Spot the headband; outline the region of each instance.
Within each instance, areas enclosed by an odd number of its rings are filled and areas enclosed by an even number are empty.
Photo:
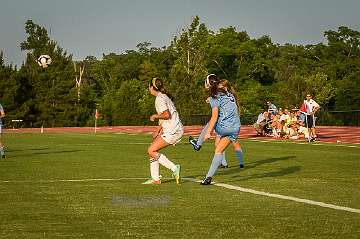
[[[157,88],[156,83],[157,78],[153,78],[152,81],[152,86],[156,89],[158,90],[158,86]]]
[[[214,74],[211,74],[207,75],[207,76],[205,80],[205,83],[206,87],[210,87],[210,81],[209,77],[213,76],[216,77],[216,75]]]

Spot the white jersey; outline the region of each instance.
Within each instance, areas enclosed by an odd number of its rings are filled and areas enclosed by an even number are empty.
[[[168,109],[170,113],[170,118],[166,120],[160,119],[159,118],[159,123],[162,127],[163,129],[163,133],[170,133],[172,134],[178,131],[182,131],[183,130],[183,126],[180,120],[179,115],[173,103],[169,97],[165,94],[163,94],[159,92],[160,93],[156,96],[155,103],[155,107],[158,114],[160,114]]]
[[[4,110],[1,104],[0,105],[0,127],[2,125],[1,112],[4,112]]]
[[[320,107],[319,104],[318,104],[312,99],[308,100],[305,100],[304,103],[306,107],[306,112],[307,110],[306,114],[309,115],[313,112],[315,108]]]

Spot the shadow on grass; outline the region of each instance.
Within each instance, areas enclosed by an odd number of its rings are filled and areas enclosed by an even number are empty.
[[[224,180],[227,182],[244,181],[248,180],[255,179],[270,177],[279,177],[295,173],[301,170],[301,167],[299,166],[293,166],[289,167],[274,171],[261,173],[258,173],[250,175],[235,175],[231,177],[235,179],[233,180]]]
[[[238,165],[229,167],[229,168],[222,171],[221,174],[226,175],[230,175],[236,173],[242,172],[242,171],[258,167],[259,166],[285,160],[294,159],[297,157],[295,156],[286,156],[282,157],[274,157],[249,163],[248,164],[245,160],[245,167],[242,169],[240,169]]]
[[[15,152],[30,151],[39,151],[44,150],[48,150],[51,148],[46,147],[48,148],[39,148],[23,149],[6,149],[7,154],[8,153]]]
[[[255,174],[246,176],[242,175],[242,172],[266,164],[268,164],[280,161],[292,159],[296,159],[296,156],[290,156],[278,157],[274,157],[270,158],[249,163],[247,164],[245,161],[245,167],[241,169],[240,169],[238,165],[229,167],[230,168],[224,169],[219,169],[215,175],[228,175],[235,179],[238,178],[240,179],[236,180],[229,180],[231,181],[226,180],[226,182],[230,182],[246,180],[268,177],[277,177],[286,175],[291,174],[297,172],[301,170],[301,166],[293,166],[276,171],[260,173]],[[207,171],[205,171],[204,174],[200,175],[192,175],[186,177],[194,178],[203,177],[205,176]]]
[[[81,152],[85,150],[59,150],[57,151],[42,151],[24,154],[20,154],[14,155],[8,154],[7,157],[10,158],[22,157],[26,156],[43,155],[61,154],[72,153]]]

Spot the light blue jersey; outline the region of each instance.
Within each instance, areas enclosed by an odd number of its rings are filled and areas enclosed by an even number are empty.
[[[236,140],[238,134],[240,130],[240,118],[236,101],[235,97],[230,93],[225,94],[223,93],[218,93],[217,98],[210,97],[210,102],[211,108],[218,107],[219,111],[218,119],[216,123],[215,128],[216,133],[223,137],[228,136],[232,140]]]

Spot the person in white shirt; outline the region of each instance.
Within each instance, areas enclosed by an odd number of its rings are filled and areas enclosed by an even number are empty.
[[[174,145],[180,141],[184,132],[182,124],[180,120],[179,115],[172,101],[163,86],[163,81],[159,78],[153,78],[149,85],[150,94],[156,97],[155,102],[156,114],[150,115],[150,121],[159,120],[159,125],[153,133],[153,142],[148,148],[148,153],[150,160],[150,166],[151,178],[142,184],[161,184],[159,173],[159,163],[172,171],[178,185],[179,184],[180,176],[180,165],[176,165],[167,158],[164,154],[160,154],[158,151],[170,145]]]
[[[276,106],[269,100],[269,101],[266,102],[266,103],[268,107],[268,112],[272,115],[276,115],[278,112],[278,110]]]
[[[314,116],[315,114],[320,108],[319,104],[312,99],[312,95],[311,94],[307,94],[306,96],[306,100],[304,100],[306,119],[305,121],[306,127],[310,129],[310,139],[311,141],[315,141],[317,137],[316,131],[315,128],[315,120]]]
[[[265,129],[266,125],[269,121],[269,112],[265,111],[266,112],[262,111],[258,116],[256,123],[253,124],[253,127],[256,129],[258,137],[259,136],[263,136],[265,133]]]

